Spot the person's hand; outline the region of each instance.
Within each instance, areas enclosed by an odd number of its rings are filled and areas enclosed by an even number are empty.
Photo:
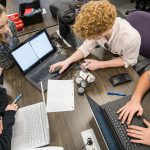
[[[17,111],[18,107],[18,105],[16,104],[9,104],[9,106],[8,104],[5,110],[5,111],[12,110]]]
[[[86,61],[84,62],[88,64],[85,66],[85,69],[88,69],[92,71],[95,71],[96,69],[103,68],[103,66],[101,62],[97,60],[90,59],[86,59],[83,61]],[[81,65],[82,65],[82,64],[81,63]]]
[[[0,118],[0,136],[2,133],[3,129],[3,125],[2,118]]]
[[[59,72],[60,73],[61,73],[66,69],[67,69],[70,64],[67,60],[63,61],[62,61],[54,64],[50,66],[49,72],[53,72],[55,69],[60,67],[61,68]]]
[[[139,100],[132,98],[134,99],[131,99],[128,103],[127,101],[126,105],[121,108],[116,112],[121,114],[119,116],[119,121],[121,118],[121,122],[124,123],[126,120],[127,118],[127,122],[128,126],[130,124],[133,117],[136,112],[138,112],[137,115],[137,116],[141,116],[143,112],[143,109]]]
[[[147,127],[147,128],[136,126],[132,125],[128,126],[127,133],[127,135],[133,138],[137,138],[135,139],[131,139],[131,142],[135,143],[146,144],[146,145],[150,145],[150,122],[149,122],[144,119],[144,122]]]

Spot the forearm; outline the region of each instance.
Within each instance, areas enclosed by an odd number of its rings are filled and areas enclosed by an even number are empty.
[[[6,150],[10,150],[11,149],[11,145],[12,131],[12,127],[14,123],[15,120],[14,115],[15,115],[15,111],[6,111],[3,119],[3,129],[4,127],[2,134],[0,136],[0,149]]]
[[[5,111],[5,113],[3,119],[3,126],[4,130],[3,134],[10,134],[11,136],[12,131],[12,127],[15,121],[15,116],[14,118],[16,111],[10,110],[9,111]]]
[[[66,62],[67,60],[69,64],[70,64],[79,60],[83,58],[84,58],[84,57],[83,53],[79,50],[76,51],[76,52],[72,54],[69,58],[66,59]]]
[[[148,90],[150,86],[150,81],[149,76],[150,78],[150,71],[148,71],[144,73],[140,78],[138,82],[134,93],[132,97],[134,97],[134,99],[135,99],[140,102],[141,102],[142,98],[144,95]]]
[[[9,102],[9,98],[6,92],[6,89],[1,87],[0,88],[0,115],[4,116],[5,109]]]
[[[104,69],[105,68],[114,67],[119,67],[124,66],[124,63],[121,57],[116,58],[111,60],[105,61],[101,61],[99,62],[104,64],[100,64],[100,69],[102,65]]]

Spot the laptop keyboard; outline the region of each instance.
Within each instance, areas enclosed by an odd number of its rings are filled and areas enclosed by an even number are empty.
[[[48,64],[41,69],[38,73],[34,74],[31,78],[35,83],[39,83],[41,80],[49,74],[49,66],[52,65],[52,62],[49,62]]]
[[[38,83],[45,77],[49,74],[50,74],[49,69],[49,67],[53,64],[57,62],[62,61],[66,59],[66,56],[58,54],[60,55],[55,57],[54,57],[48,60],[47,64],[38,72],[37,72],[33,75],[31,76],[31,80],[35,82],[37,84]],[[52,78],[54,76],[52,73]],[[55,76],[56,78],[56,73]]]
[[[119,136],[126,150],[130,150],[137,147],[138,145],[139,147],[139,144],[135,144],[130,142],[131,138],[128,136],[127,135],[126,128],[127,130],[127,125],[126,123],[122,124],[121,123],[120,119],[119,121],[118,119],[119,115],[116,113],[119,109],[121,106],[119,105],[117,106],[111,107],[111,108],[109,107],[105,108],[105,110],[107,114],[109,117],[109,118],[112,122],[114,127],[117,132],[117,133]]]
[[[41,114],[40,105],[36,105],[36,108],[35,106],[31,107],[30,107],[25,111],[25,115],[27,120],[27,132],[28,142],[29,146],[34,146],[39,144],[44,143],[44,137],[42,125],[42,121],[41,123],[42,118]]]

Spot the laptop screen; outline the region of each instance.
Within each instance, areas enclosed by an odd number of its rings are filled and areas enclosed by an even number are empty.
[[[22,70],[25,71],[36,63],[40,60],[47,54],[53,51],[53,48],[45,32],[43,32],[39,34],[36,37],[32,38],[32,39],[21,46],[14,51],[12,53],[13,56],[16,61]]]

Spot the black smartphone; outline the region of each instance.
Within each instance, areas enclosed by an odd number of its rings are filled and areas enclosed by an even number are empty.
[[[111,82],[113,86],[116,86],[124,83],[127,82],[131,81],[131,77],[126,73],[122,73],[111,77],[110,79],[110,83]]]

